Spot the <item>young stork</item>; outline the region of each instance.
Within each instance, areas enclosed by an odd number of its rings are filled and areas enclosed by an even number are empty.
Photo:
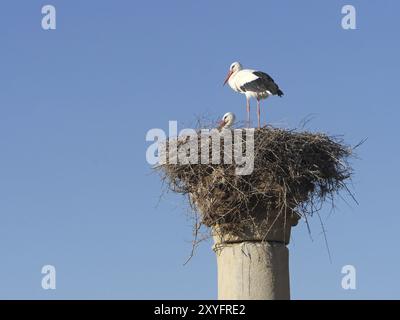
[[[238,62],[233,62],[230,67],[224,83],[224,85],[228,82],[229,86],[235,91],[246,95],[247,122],[250,127],[250,98],[257,98],[257,108],[258,126],[260,129],[260,100],[268,98],[271,95],[277,95],[282,98],[283,93],[278,86],[270,76],[264,72],[247,69],[242,69],[242,65]]]
[[[236,118],[234,113],[230,112],[229,112],[225,114],[224,115],[217,128],[217,129],[221,131],[223,129],[230,129],[234,123]]]

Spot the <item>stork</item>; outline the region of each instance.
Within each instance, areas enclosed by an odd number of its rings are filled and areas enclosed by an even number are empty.
[[[233,62],[230,67],[224,83],[224,85],[228,82],[229,86],[235,91],[246,95],[247,122],[250,127],[250,98],[256,98],[257,102],[257,108],[258,126],[260,129],[260,100],[265,99],[272,95],[277,95],[281,98],[284,93],[280,90],[278,86],[270,76],[264,72],[247,69],[243,69],[241,64],[238,62]]]
[[[224,115],[222,119],[219,124],[218,129],[219,130],[227,129],[231,128],[231,127],[234,123],[236,118],[234,113],[230,112],[229,112],[225,114]]]

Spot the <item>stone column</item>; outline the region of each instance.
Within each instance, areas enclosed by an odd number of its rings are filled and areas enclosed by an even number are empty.
[[[213,231],[214,235],[214,244],[213,249],[216,253],[218,270],[218,299],[222,300],[237,299],[280,300],[290,300],[289,270],[289,255],[287,244],[289,243],[291,227],[296,225],[299,217],[296,213],[291,213],[286,219],[276,215],[271,215],[269,222],[254,227],[248,228],[240,234],[220,231],[220,227],[216,226]]]

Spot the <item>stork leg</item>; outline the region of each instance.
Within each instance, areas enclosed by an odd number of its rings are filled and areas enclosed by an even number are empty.
[[[257,110],[258,124],[258,128],[260,128],[260,115],[261,117],[260,110],[260,101],[261,100],[257,99]]]
[[[249,129],[250,126],[250,103],[249,98],[246,97],[246,102],[247,118],[247,123]]]

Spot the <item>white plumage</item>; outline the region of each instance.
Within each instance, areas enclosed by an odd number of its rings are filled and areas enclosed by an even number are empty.
[[[219,130],[226,129],[230,129],[234,123],[236,118],[234,113],[230,112],[227,112],[223,117],[218,127]]]
[[[249,99],[253,98],[257,99],[257,105],[258,127],[260,127],[260,100],[265,99],[272,95],[277,95],[281,97],[283,93],[278,86],[270,76],[264,72],[248,69],[243,69],[241,64],[238,61],[231,64],[227,77],[224,82],[224,84],[228,81],[229,86],[235,91],[246,95],[246,105],[248,121],[248,125],[250,125],[250,106]]]

